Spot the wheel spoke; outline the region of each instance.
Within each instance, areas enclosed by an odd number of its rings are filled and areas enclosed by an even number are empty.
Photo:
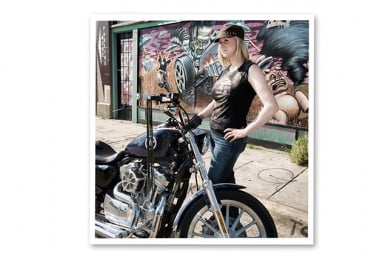
[[[245,231],[255,224],[255,221],[251,221],[250,223],[246,225],[241,227],[240,229],[236,230],[236,236],[238,237],[241,233]]]
[[[203,233],[193,232],[192,235],[194,238],[196,236],[197,237],[207,238],[214,237]]]
[[[229,227],[230,213],[230,205],[226,205],[226,212],[225,221],[226,227]]]
[[[212,231],[213,231],[214,234],[218,233],[218,230],[210,224],[208,224],[210,223],[206,221],[206,222],[203,223],[207,226],[205,227],[207,227]]]
[[[244,212],[244,211],[245,210],[241,209],[239,214],[234,221],[234,222],[231,228],[233,230],[235,230],[238,224],[239,222],[240,224],[240,220]]]

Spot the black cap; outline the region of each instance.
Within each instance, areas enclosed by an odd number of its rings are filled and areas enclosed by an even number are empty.
[[[243,40],[244,40],[244,31],[242,27],[235,25],[225,25],[220,31],[216,38],[215,38],[214,42],[218,42],[220,38],[228,38],[236,36]]]

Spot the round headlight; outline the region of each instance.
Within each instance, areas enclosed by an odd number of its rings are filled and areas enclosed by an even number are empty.
[[[209,134],[206,134],[204,137],[201,149],[201,151],[200,151],[203,156],[207,151],[208,151],[210,143],[209,136]]]

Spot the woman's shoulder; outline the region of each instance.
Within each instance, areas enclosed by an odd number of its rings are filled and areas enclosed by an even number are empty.
[[[246,59],[242,65],[242,70],[246,72],[248,72],[248,71],[252,65],[256,64],[255,63],[248,59],[247,60]]]

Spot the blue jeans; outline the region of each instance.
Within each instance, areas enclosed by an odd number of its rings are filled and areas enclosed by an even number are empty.
[[[235,183],[234,171],[233,168],[239,156],[245,149],[247,142],[247,138],[238,139],[232,142],[230,142],[224,139],[223,135],[211,129],[210,136],[210,140],[211,150],[212,156],[208,173],[209,177],[214,184],[221,183]]]

